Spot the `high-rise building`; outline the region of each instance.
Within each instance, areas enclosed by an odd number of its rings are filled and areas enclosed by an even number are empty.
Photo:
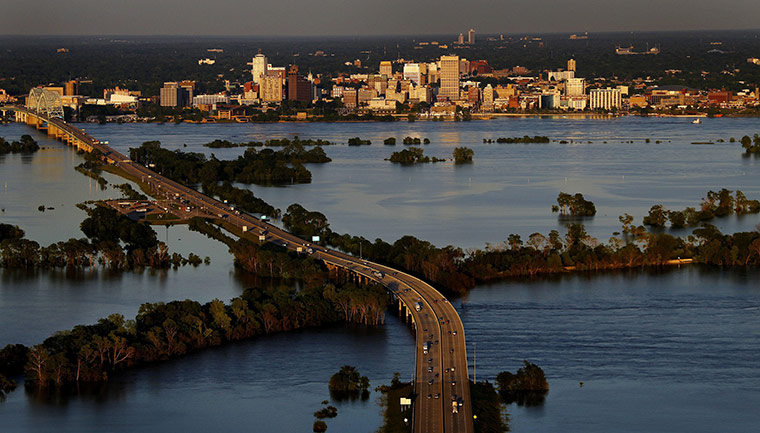
[[[490,83],[483,90],[483,108],[486,110],[492,110],[494,101],[494,90]]]
[[[183,98],[184,94],[182,87],[176,82],[165,82],[163,87],[160,90],[160,102],[161,106],[169,107],[173,107],[184,106]]]
[[[445,97],[452,101],[459,100],[460,86],[460,61],[459,56],[453,55],[442,56],[440,60],[440,82],[439,97]]]
[[[369,101],[378,96],[377,90],[370,88],[360,88],[357,92],[357,104],[360,105],[369,103]]]
[[[306,102],[312,102],[312,89],[311,82],[306,79],[299,74],[298,66],[294,65],[290,67],[287,80],[288,88],[288,100]]]
[[[267,74],[267,70],[268,66],[266,56],[259,52],[252,60],[252,62],[247,64],[252,65],[252,81],[256,84],[261,84],[261,77]]]
[[[468,44],[475,44],[475,31],[474,29],[470,29],[468,33]]]
[[[352,109],[357,106],[357,90],[354,88],[346,88],[343,90],[342,97],[343,103],[346,108]]]
[[[69,80],[71,81],[67,81],[64,85],[64,96],[71,96],[78,95],[79,91],[79,86],[77,80]]]
[[[393,75],[393,71],[392,62],[390,61],[381,61],[379,69],[379,74],[384,76],[385,74],[386,78],[391,78]]]
[[[574,59],[569,59],[567,63],[567,70],[570,71],[576,71],[576,60]]]
[[[408,80],[413,82],[416,84],[420,84],[421,76],[421,69],[419,63],[408,63],[404,65],[403,72],[403,76],[404,80]]]
[[[569,78],[565,84],[565,96],[580,96],[585,94],[585,78]]]
[[[464,35],[461,33],[460,33],[457,40],[457,44],[462,45],[464,44]]]
[[[283,83],[282,77],[277,73],[269,73],[269,72],[261,77],[260,92],[260,99],[265,102],[281,102],[283,98],[283,93],[282,89]]]
[[[470,86],[467,91],[467,102],[473,106],[477,106],[480,102],[481,94],[479,87],[475,86]]]
[[[598,109],[602,109],[609,110],[613,108],[620,108],[622,100],[622,97],[620,89],[610,88],[604,89],[591,89],[589,93],[589,108],[593,110]]]
[[[439,79],[439,71],[438,66],[436,63],[432,62],[427,64],[427,81],[429,84],[436,83]]]

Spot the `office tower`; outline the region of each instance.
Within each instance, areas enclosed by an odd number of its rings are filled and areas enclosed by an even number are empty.
[[[254,57],[252,61],[249,65],[252,65],[252,81],[256,84],[261,84],[261,77],[267,74],[267,57],[260,53]]]
[[[403,76],[404,80],[408,80],[413,82],[416,84],[420,84],[421,76],[421,69],[419,64],[415,63],[408,63],[404,65],[403,72]]]
[[[160,102],[161,106],[168,107],[178,107],[181,103],[182,95],[182,90],[177,82],[165,82],[163,87],[160,90]]]
[[[439,96],[447,98],[452,101],[459,100],[460,74],[460,61],[459,56],[454,55],[452,56],[442,56],[440,60],[441,69],[440,72],[440,83]]]
[[[459,45],[463,45],[464,43],[464,36],[461,32],[458,37],[457,42]]]
[[[288,88],[288,100],[306,102],[312,102],[312,95],[311,82],[301,76],[298,71],[298,66],[294,65],[290,67],[287,80]]]
[[[483,90],[483,105],[484,109],[489,110],[493,109],[494,97],[494,90],[490,83]]]
[[[269,72],[261,77],[260,92],[260,97],[263,102],[281,102],[283,98],[282,86],[283,82],[281,75],[278,73],[271,73]]]
[[[358,102],[358,97],[356,88],[344,88],[342,95],[343,103],[346,108],[352,109],[356,107]]]
[[[474,29],[470,29],[468,33],[468,44],[475,44],[475,31]]]
[[[620,108],[622,99],[621,93],[620,89],[607,88],[605,89],[591,89],[589,95],[589,108],[593,110],[598,109],[602,109],[609,110],[613,108]]]
[[[379,69],[379,74],[384,76],[385,74],[386,78],[390,78],[394,75],[393,74],[392,62],[388,61],[381,61]]]
[[[567,63],[567,70],[570,71],[576,71],[576,63],[575,59],[569,59]]]
[[[566,96],[580,96],[585,94],[585,78],[569,78],[565,84],[565,92]]]

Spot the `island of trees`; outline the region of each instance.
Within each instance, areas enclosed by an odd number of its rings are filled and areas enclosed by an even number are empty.
[[[709,191],[703,199],[699,209],[688,207],[681,211],[669,211],[661,205],[653,205],[649,213],[643,220],[644,225],[655,227],[664,227],[669,220],[672,228],[694,227],[717,217],[724,217],[732,214],[743,215],[760,213],[760,201],[747,199],[743,192],[738,190],[732,195],[733,191],[724,188],[717,192]]]
[[[473,161],[474,152],[472,149],[465,147],[456,147],[453,152],[453,156],[455,164],[459,164],[470,163]]]
[[[369,140],[364,140],[359,137],[348,138],[348,145],[351,146],[371,145],[371,141]]]
[[[596,213],[596,209],[594,203],[585,199],[582,193],[571,194],[560,192],[557,199],[557,205],[552,205],[552,212],[560,212],[560,214],[564,216],[583,217],[594,216]]]
[[[25,154],[33,153],[39,150],[39,145],[30,135],[26,134],[21,136],[20,141],[7,142],[3,137],[0,137],[0,154],[20,153]]]
[[[296,135],[292,140],[287,138],[266,140],[266,142],[256,141],[236,143],[225,140],[218,139],[208,143],[203,144],[204,147],[215,148],[255,147],[287,147],[292,145],[309,146],[325,146],[335,144],[326,140],[316,139],[301,139]]]
[[[506,371],[500,372],[497,376],[496,381],[501,395],[506,403],[516,402],[520,405],[533,406],[543,404],[545,397],[549,390],[549,385],[544,372],[539,366],[524,359],[524,366],[519,369],[516,374]]]
[[[436,157],[431,158],[424,155],[424,150],[421,148],[408,148],[397,152],[392,153],[388,160],[393,163],[398,163],[404,165],[411,165],[421,163],[433,163],[446,161],[444,159],[440,159]]]
[[[155,233],[148,225],[133,221],[114,210],[104,206],[96,206],[92,208],[84,207],[89,216],[79,225],[86,238],[64,240],[42,248],[37,242],[25,238],[23,230],[16,226],[0,223],[0,267],[15,268],[87,267],[99,264],[117,270],[123,270],[147,267],[156,268],[165,268],[187,264],[199,265],[204,261],[198,256],[191,253],[187,259],[176,253],[170,254],[166,245],[158,240]]]
[[[745,151],[746,154],[755,154],[760,153],[760,135],[754,134],[753,139],[748,136],[743,136],[740,142]]]
[[[613,236],[606,244],[588,235],[584,225],[579,223],[566,224],[567,232],[563,237],[556,229],[547,234],[533,233],[525,243],[520,235],[512,234],[500,245],[465,251],[453,246],[439,247],[411,236],[404,236],[392,244],[377,238],[374,243],[361,237],[332,232],[325,216],[320,213],[310,213],[297,204],[288,208],[286,227],[306,236],[318,235],[330,246],[358,256],[360,252],[369,259],[411,273],[427,280],[445,291],[464,292],[474,287],[475,283],[516,276],[526,276],[573,271],[630,268],[649,266],[659,267],[679,258],[688,256],[693,262],[721,266],[735,266],[760,265],[760,232],[755,231],[724,234],[714,226],[703,222],[687,239],[660,232],[649,232],[642,226],[635,225],[630,215],[621,216],[622,232],[620,237]],[[308,220],[298,215],[309,215]]]
[[[36,346],[9,345],[0,351],[0,382],[5,390],[11,390],[14,384],[8,379],[24,371],[27,386],[43,388],[64,386],[68,384],[102,382],[124,370],[147,364],[173,359],[201,349],[272,333],[339,323],[378,323],[371,313],[377,310],[384,314],[390,299],[385,291],[328,281],[326,269],[320,269],[322,279],[304,279],[304,288],[296,289],[293,285],[277,284],[275,279],[269,288],[250,288],[227,304],[217,299],[203,304],[191,300],[143,304],[134,320],[127,320],[119,314],[114,314],[91,325],[79,325],[70,330],[57,333]],[[330,388],[350,393],[365,392],[369,386],[369,381],[355,370],[346,366],[330,380]],[[310,260],[295,257],[292,260]]]
[[[339,400],[344,399],[352,399],[360,396],[364,399],[368,398],[370,383],[368,376],[362,376],[355,366],[344,365],[338,372],[331,376],[329,383],[330,395]]]
[[[496,139],[483,139],[483,143],[492,143],[494,142],[502,144],[525,143],[549,143],[550,139],[545,136],[535,136],[531,137],[527,135],[521,137],[500,137]]]
[[[408,136],[403,139],[403,144],[406,145],[411,145],[430,144],[430,140],[427,138],[421,139],[418,137],[412,137]]]

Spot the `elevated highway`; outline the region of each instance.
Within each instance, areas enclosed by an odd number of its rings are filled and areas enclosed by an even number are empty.
[[[16,120],[47,131],[49,135],[87,152],[100,151],[109,164],[120,168],[133,177],[142,179],[151,187],[155,197],[177,197],[188,201],[195,207],[203,209],[212,216],[221,216],[242,231],[266,232],[266,240],[293,250],[311,248],[313,257],[321,260],[329,267],[343,270],[363,282],[375,281],[385,286],[398,300],[405,315],[410,318],[416,332],[416,358],[414,386],[416,397],[414,401],[413,429],[414,433],[452,432],[473,433],[473,423],[464,327],[456,311],[443,295],[419,278],[383,265],[320,246],[314,245],[280,228],[253,216],[235,212],[226,204],[158,174],[134,161],[61,119],[44,115],[24,107],[14,106]],[[456,414],[452,407],[454,401],[457,405]]]

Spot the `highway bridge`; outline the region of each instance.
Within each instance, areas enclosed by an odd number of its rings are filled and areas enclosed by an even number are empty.
[[[152,188],[154,196],[187,200],[195,207],[203,209],[213,216],[220,216],[243,232],[252,232],[257,236],[263,233],[266,241],[291,249],[312,250],[312,256],[323,261],[330,269],[339,269],[362,282],[378,282],[387,288],[399,302],[401,313],[411,321],[416,333],[416,359],[414,387],[416,397],[413,402],[413,432],[418,433],[452,432],[473,433],[473,416],[470,396],[465,334],[462,322],[453,306],[433,287],[416,277],[383,265],[310,243],[278,227],[247,214],[236,212],[228,205],[160,175],[132,160],[60,118],[41,112],[34,107],[13,106],[16,121],[47,131],[48,135],[86,152],[99,151],[108,163],[120,168],[134,178],[141,179]]]

